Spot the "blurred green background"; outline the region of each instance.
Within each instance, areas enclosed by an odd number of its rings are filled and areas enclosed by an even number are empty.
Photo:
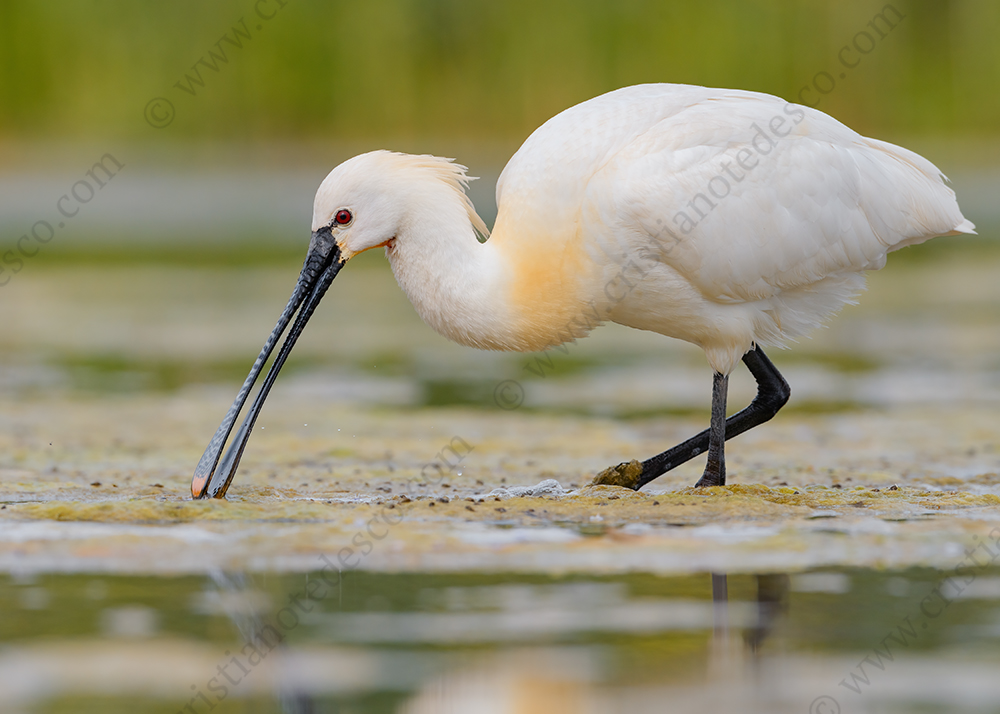
[[[372,0],[365,2],[289,0],[198,2],[191,0],[134,3],[126,0],[5,0],[0,6],[0,134],[6,141],[60,139],[162,141],[142,120],[142,108],[151,97],[164,96],[176,103],[179,117],[169,130],[171,138],[264,141],[316,138],[341,141],[455,137],[513,145],[549,116],[591,96],[631,83],[667,81],[760,90],[791,99],[820,71],[838,72],[837,52],[860,32],[872,33],[879,44],[867,54],[848,53],[849,61],[862,60],[824,101],[822,107],[861,132],[900,134],[995,134],[1000,124],[1000,45],[995,41],[1000,22],[1000,5],[993,0],[895,0],[891,5],[857,0],[704,0],[696,3],[653,0],[512,0],[491,3],[462,0]],[[228,51],[218,71],[202,65],[204,84],[193,97],[173,86],[211,49]],[[880,12],[892,20],[903,17],[883,38],[867,24]],[[226,33],[244,47],[218,40]]]
[[[598,94],[629,84],[666,81],[759,90],[817,106],[862,133],[906,145],[927,155],[955,179],[976,223],[996,221],[995,167],[1000,165],[1000,5],[994,0],[896,0],[890,4],[860,0],[708,0],[696,2],[525,0],[491,3],[454,0],[375,0],[363,3],[308,0],[136,3],[119,0],[0,0],[0,246],[8,245],[51,211],[53,202],[106,152],[128,166],[113,191],[102,192],[68,228],[87,251],[61,238],[46,251],[50,259],[97,250],[95,244],[114,244],[100,259],[181,245],[183,254],[210,253],[223,237],[290,252],[289,233],[305,223],[314,186],[333,165],[359,151],[382,148],[456,156],[485,178],[472,195],[488,223],[493,216],[492,180],[526,135],[555,113]],[[166,126],[152,126],[149,117],[166,118]]]
[[[994,331],[999,297],[969,274],[986,274],[999,262],[1000,192],[1000,4],[993,0],[705,0],[697,2],[522,0],[489,3],[452,0],[133,2],[122,0],[0,0],[0,269],[0,300],[8,312],[0,342],[0,387],[31,385],[75,384],[178,387],[204,380],[238,381],[286,298],[306,245],[314,189],[332,167],[355,153],[382,148],[455,157],[481,178],[470,189],[479,212],[492,223],[495,180],[506,160],[533,129],[561,110],[610,89],[641,82],[682,82],[757,90],[810,102],[862,133],[902,144],[925,155],[950,176],[965,214],[979,226],[980,238],[943,239],[893,255],[886,276],[876,274],[859,312],[846,311],[831,330],[779,357],[877,369],[920,358],[940,371],[962,359],[947,340],[926,341],[931,318],[945,330]],[[354,262],[334,292],[337,307],[321,309],[287,371],[311,364],[325,374],[345,366],[426,383],[418,403],[481,403],[492,407],[492,387],[502,376],[521,376],[523,357],[486,355],[449,344],[422,325],[394,284],[384,260],[371,253]],[[559,360],[560,373],[626,364],[625,354],[645,355],[660,381],[663,356],[675,355],[700,374],[705,362],[697,349],[633,331],[606,328]],[[68,219],[57,212],[57,202],[109,154],[124,166]],[[32,256],[3,264],[1,259],[43,220],[55,235]],[[913,325],[905,339],[852,321]],[[679,391],[672,386],[655,403],[677,405]],[[994,370],[988,338],[978,368]],[[919,267],[950,260],[947,276]],[[53,366],[62,377],[38,375],[37,365]],[[704,405],[701,386],[689,403]]]

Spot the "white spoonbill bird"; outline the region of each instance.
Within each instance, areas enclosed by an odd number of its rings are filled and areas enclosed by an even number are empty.
[[[483,349],[537,351],[579,338],[606,320],[692,342],[704,350],[714,375],[710,429],[645,462],[633,461],[603,472],[601,480],[637,488],[707,449],[707,466],[697,486],[725,484],[724,441],[771,418],[789,398],[789,387],[759,346],[780,345],[820,324],[864,289],[864,272],[884,267],[888,252],[938,236],[974,232],[937,167],[907,149],[861,136],[824,113],[761,93],[670,84],[651,84],[618,89],[565,110],[534,131],[504,168],[497,185],[498,215],[491,236],[466,194],[466,168],[446,159],[381,151],[359,155],[334,168],[316,191],[309,250],[293,294],[230,409],[197,466],[192,483],[193,497],[222,497],[231,482],[261,406],[291,348],[339,270],[353,255],[382,246],[397,280],[424,321],[455,342]],[[758,394],[747,408],[726,420],[728,377],[741,358],[758,382]],[[219,458],[237,417],[266,360],[297,310],[292,328],[227,453]]]

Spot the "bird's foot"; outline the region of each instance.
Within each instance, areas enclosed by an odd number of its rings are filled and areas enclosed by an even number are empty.
[[[602,471],[593,479],[590,485],[610,485],[628,488],[636,491],[643,471],[642,463],[637,460],[632,460],[609,468]]]

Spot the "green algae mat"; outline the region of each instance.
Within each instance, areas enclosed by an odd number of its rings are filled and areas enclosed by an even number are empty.
[[[109,400],[81,398],[54,405],[35,402],[17,406],[17,429],[0,437],[0,447],[17,465],[0,470],[1,567],[11,572],[111,570],[126,573],[204,573],[215,569],[309,571],[325,553],[343,568],[385,571],[490,570],[618,572],[638,569],[664,573],[780,567],[785,570],[822,566],[951,566],[955,552],[1000,523],[999,425],[988,408],[890,410],[787,417],[732,441],[730,486],[692,489],[699,467],[692,463],[636,492],[621,487],[588,485],[600,467],[696,429],[692,418],[657,418],[623,426],[608,419],[443,409],[418,414],[421,434],[413,412],[330,406],[311,410],[308,425],[297,421],[298,399],[276,399],[226,500],[190,500],[190,471],[216,410],[194,396],[146,397]],[[124,421],[119,443],[107,442],[103,434],[116,419]]]

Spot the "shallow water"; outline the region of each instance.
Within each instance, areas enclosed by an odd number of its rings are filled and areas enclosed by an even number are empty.
[[[0,712],[632,712],[691,711],[804,712],[998,712],[1000,554],[1000,282],[997,250],[951,252],[929,246],[871,276],[871,290],[813,339],[771,354],[792,385],[793,399],[774,421],[729,443],[727,488],[692,491],[702,464],[686,464],[638,492],[586,485],[602,469],[627,459],[648,457],[705,427],[711,377],[698,350],[657,336],[613,327],[550,355],[489,355],[449,344],[420,323],[377,255],[345,270],[303,338],[262,414],[227,502],[191,502],[187,494],[192,470],[292,287],[296,264],[203,268],[189,263],[32,265],[7,286],[0,392],[0,638]],[[752,398],[753,382],[739,371],[729,400],[734,410]],[[552,479],[560,484],[528,496],[513,491]]]
[[[587,576],[582,574],[536,575],[515,572],[387,573],[320,571],[304,574],[253,573],[168,577],[79,574],[0,578],[0,601],[7,616],[0,625],[0,687],[4,692],[4,711],[33,712],[252,712],[645,712],[668,711],[829,712],[1000,712],[1000,570],[985,565],[960,574],[925,568],[882,570],[839,568],[792,573]]]

